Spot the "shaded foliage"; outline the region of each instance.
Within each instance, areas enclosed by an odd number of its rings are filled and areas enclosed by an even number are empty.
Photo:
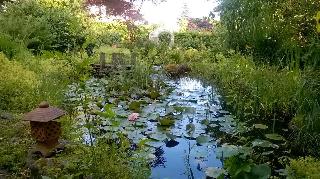
[[[226,27],[228,31],[227,41],[230,47],[244,53],[254,53],[258,62],[260,58],[264,62],[272,64],[276,64],[284,66],[289,65],[291,66],[302,67],[306,65],[319,66],[318,58],[320,54],[319,47],[319,36],[316,31],[316,25],[314,17],[319,10],[320,6],[320,2],[311,0],[304,1],[294,0],[290,1],[282,0],[270,1],[234,0],[222,0],[219,9],[221,12],[221,21]]]
[[[7,3],[6,2],[5,9],[0,15],[0,25],[1,27],[0,32],[10,35],[14,39],[21,41],[30,49],[31,49],[36,53],[42,50],[57,50],[62,52],[73,49],[82,45],[85,41],[84,33],[86,25],[85,18],[85,13],[81,9],[81,2],[75,2],[67,0],[61,1],[49,1],[27,0],[25,1],[18,1]]]

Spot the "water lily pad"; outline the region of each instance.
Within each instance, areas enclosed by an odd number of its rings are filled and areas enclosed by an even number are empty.
[[[172,118],[174,117],[168,116],[161,118],[159,120],[160,125],[163,126],[172,126],[175,122],[176,121]]]
[[[225,110],[220,110],[219,113],[222,114],[230,114],[230,112]]]
[[[223,145],[222,146],[215,149],[216,153],[217,153],[217,157],[221,158],[222,159],[231,157],[235,155],[239,154],[239,147],[232,145],[225,144]]]
[[[140,110],[141,103],[138,101],[132,101],[129,105],[129,109],[135,112],[139,112]]]
[[[161,133],[154,133],[150,135],[149,134],[149,138],[159,141],[162,141],[166,139],[167,137],[165,134]]]
[[[141,134],[137,131],[132,131],[134,132],[129,132],[128,134],[128,138],[132,140],[133,142],[137,144],[138,143],[144,138],[145,138],[145,136]]]
[[[168,133],[165,133],[168,139],[169,138],[170,140],[174,140],[178,137],[172,134],[167,132]]]
[[[207,119],[205,119],[200,122],[200,123],[204,125],[209,125],[209,122],[211,122]]]
[[[217,178],[221,176],[225,176],[223,175],[226,174],[226,171],[223,169],[215,167],[208,167],[205,171],[206,176],[209,177],[213,178]]]
[[[203,144],[210,142],[212,139],[211,137],[203,135],[201,135],[197,137],[196,140],[197,143],[202,145]]]
[[[145,146],[146,145],[154,148],[158,148],[164,145],[164,143],[162,142],[158,142],[153,141],[149,142],[146,142]]]
[[[279,146],[276,146],[278,145],[272,143],[269,141],[265,140],[255,139],[252,143],[252,147],[256,147],[271,148],[279,148]]]
[[[220,126],[219,125],[213,123],[213,124],[208,125],[213,128]]]
[[[254,126],[253,124],[254,128],[259,129],[268,129],[268,126],[263,124],[254,124]]]
[[[137,121],[133,123],[134,127],[140,127],[138,128],[147,127],[147,125],[143,122],[141,121]]]
[[[186,125],[186,129],[187,133],[191,134],[192,133],[195,131],[195,125],[191,123]]]
[[[156,156],[153,154],[148,154],[147,156],[147,160],[152,160],[156,159]]]
[[[284,141],[285,140],[284,137],[278,134],[274,134],[276,133],[272,134],[265,134],[265,137],[272,140],[279,141]]]
[[[138,145],[140,148],[144,146],[144,144],[145,146],[147,142],[152,142],[152,139],[144,138],[140,140],[138,144]]]
[[[160,116],[160,115],[156,113],[152,113],[154,114],[151,114],[147,117],[149,121],[153,122],[157,121],[157,120]]]
[[[270,155],[274,153],[274,151],[268,151],[260,153],[265,156],[266,156]]]

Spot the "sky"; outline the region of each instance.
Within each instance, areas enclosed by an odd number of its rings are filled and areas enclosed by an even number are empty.
[[[205,17],[203,16],[208,16],[211,11],[217,6],[217,2],[214,0],[168,0],[165,2],[163,2],[156,5],[149,1],[144,2],[141,9],[141,12],[147,21],[152,24],[160,24],[164,28],[168,30],[174,31],[178,30],[179,26],[178,24],[178,20],[182,13],[184,4],[186,4],[189,10],[189,17],[198,18]]]
[[[155,4],[150,1],[146,1],[141,5],[141,1],[137,1],[136,6],[138,8],[141,6],[140,12],[143,16],[146,21],[150,24],[155,24],[159,25],[163,29],[171,31],[175,31],[179,30],[178,20],[181,16],[184,9],[184,5],[188,5],[187,6],[189,13],[189,17],[196,18],[201,18],[205,16],[208,16],[211,11],[218,5],[217,0],[165,0],[167,1]],[[95,14],[99,12],[99,8],[93,5],[90,9],[91,13]],[[102,18],[102,21],[107,21],[113,19]],[[216,18],[218,21],[219,17],[216,13]],[[101,17],[106,17],[105,13]],[[102,12],[105,12],[103,9]]]

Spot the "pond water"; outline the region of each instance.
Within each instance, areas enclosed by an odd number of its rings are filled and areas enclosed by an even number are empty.
[[[189,112],[185,112],[181,118],[181,120],[176,121],[174,126],[170,127],[170,131],[175,135],[182,138],[176,138],[177,143],[173,147],[169,145],[164,144],[158,148],[160,156],[161,160],[157,159],[156,163],[152,169],[152,174],[151,178],[205,178],[205,174],[204,172],[207,167],[221,167],[222,163],[216,156],[214,150],[216,147],[215,139],[209,136],[206,131],[207,126],[202,121],[206,119],[210,120],[210,118],[217,117],[221,108],[219,100],[214,90],[210,87],[204,87],[200,82],[200,81],[188,78],[183,78],[176,81],[167,81],[168,85],[174,88],[174,91],[169,95],[165,101],[167,102],[169,106],[177,106],[189,109]],[[196,143],[196,138],[203,135],[209,138],[210,142],[200,145]],[[186,126],[189,124],[194,124],[195,128],[193,135],[186,134]]]
[[[134,122],[128,121],[127,117],[132,113],[129,109],[133,99],[128,100],[119,100],[116,93],[112,94],[106,93],[105,87],[107,82],[103,80],[94,79],[87,81],[86,85],[88,89],[85,93],[90,93],[89,97],[104,99],[103,104],[111,103],[118,99],[117,104],[109,107],[116,115],[115,119],[111,120],[102,117],[100,124],[97,128],[110,138],[116,138],[116,131],[125,135],[131,140],[133,144],[140,144],[142,140],[146,147],[145,151],[149,153],[152,169],[150,178],[157,179],[175,179],[194,178],[198,179],[206,178],[206,171],[208,168],[221,168],[223,164],[216,151],[217,147],[217,141],[215,133],[213,129],[227,133],[232,133],[235,129],[233,118],[228,112],[222,109],[219,98],[221,98],[212,87],[203,85],[200,81],[186,77],[177,80],[173,80],[165,78],[160,80],[165,82],[167,87],[171,89],[169,95],[162,95],[161,100],[152,100],[146,97],[140,97],[139,101],[143,101],[141,104],[140,116],[138,120]],[[77,86],[72,86],[69,91],[70,99],[77,99],[83,97],[85,92],[77,90]],[[162,126],[160,120],[167,118],[169,116],[173,124]],[[89,145],[92,137],[88,137],[88,133],[85,133],[84,138]],[[95,101],[88,106],[96,109]],[[154,79],[164,77],[154,75]],[[101,111],[109,110],[104,107]],[[130,96],[138,96],[135,93]]]

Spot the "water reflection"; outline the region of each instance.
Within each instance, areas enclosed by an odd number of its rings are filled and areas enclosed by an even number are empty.
[[[165,145],[161,147],[161,154],[156,160],[155,164],[153,165],[151,178],[160,179],[167,178],[171,179],[188,178],[205,178],[204,170],[208,167],[221,167],[222,165],[221,161],[215,156],[214,148],[216,148],[216,144],[214,141],[206,144],[200,145],[195,140],[198,135],[207,135],[207,130],[205,125],[201,124],[201,121],[205,119],[210,119],[211,115],[217,112],[221,108],[219,100],[212,88],[213,87],[204,87],[200,81],[189,78],[183,78],[177,81],[170,80],[166,82],[175,89],[170,96],[168,96],[166,100],[169,106],[180,106],[189,108],[189,112],[183,114],[180,120],[176,121],[175,126],[170,128],[171,133],[182,133],[181,137],[178,138],[173,141],[164,140]],[[186,127],[189,123],[195,126],[195,132],[191,135],[186,134]]]

